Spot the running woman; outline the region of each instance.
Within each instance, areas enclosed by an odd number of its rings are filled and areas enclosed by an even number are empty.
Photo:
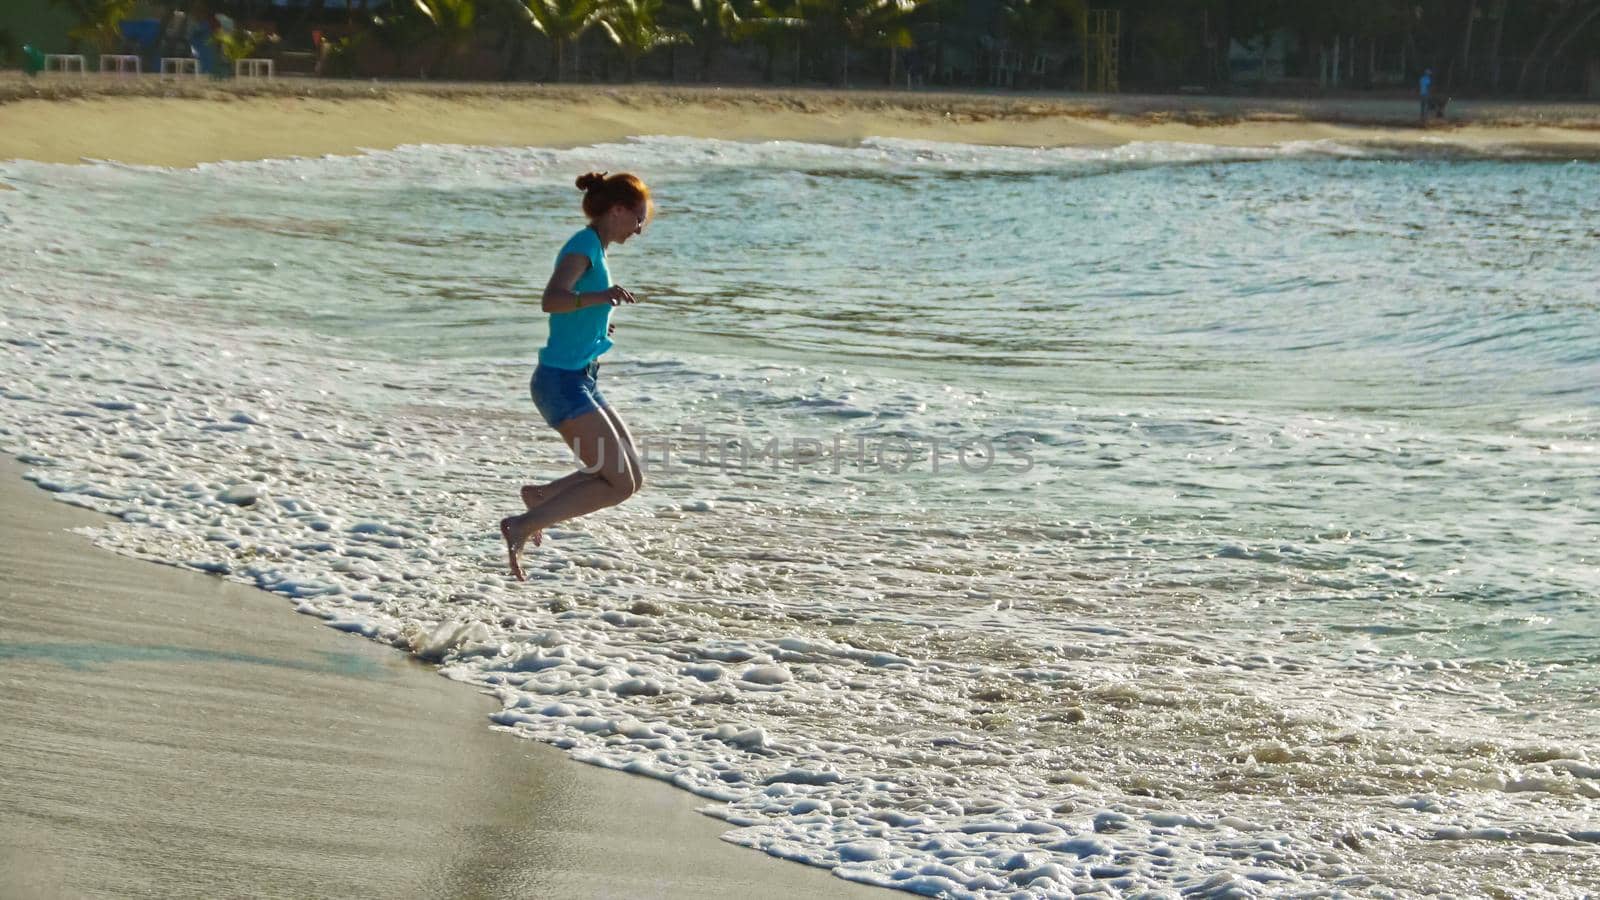
[[[555,269],[543,292],[542,310],[550,315],[548,340],[540,355],[529,386],[533,400],[545,422],[557,431],[581,462],[581,469],[548,484],[523,486],[520,493],[527,512],[503,519],[499,527],[506,543],[511,572],[519,580],[526,580],[519,557],[529,538],[538,546],[545,528],[622,502],[643,487],[642,469],[629,430],[598,390],[599,357],[612,347],[610,313],[615,306],[637,302],[633,294],[610,280],[606,249],[641,233],[652,212],[651,194],[642,181],[632,174],[587,173],[576,180],[590,224],[567,241],[556,258]]]

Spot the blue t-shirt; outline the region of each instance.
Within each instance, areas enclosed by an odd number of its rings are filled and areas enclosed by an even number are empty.
[[[1429,97],[1432,80],[1432,76],[1424,73],[1419,80],[1419,86],[1420,96],[1425,97]]]
[[[550,314],[548,341],[539,354],[540,365],[570,370],[582,370],[614,345],[607,335],[612,304],[591,302],[576,310]],[[585,257],[590,266],[575,284],[573,290],[578,293],[605,291],[612,286],[601,241],[595,229],[586,227],[571,238],[563,247],[557,257],[557,265],[566,255],[575,254]]]

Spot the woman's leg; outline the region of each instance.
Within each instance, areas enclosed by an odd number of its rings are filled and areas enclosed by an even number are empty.
[[[570,487],[597,476],[591,473],[580,470],[542,485],[524,485],[519,491],[526,510],[530,511],[542,503]],[[531,533],[530,538],[535,546],[542,546],[542,530],[536,529]]]
[[[613,408],[608,405],[602,405],[600,409],[604,412],[622,441],[627,457],[635,486],[635,491],[642,489],[644,482],[643,467],[630,432],[623,421]]]
[[[568,489],[598,476],[595,472],[580,470],[541,485],[529,484],[521,487],[519,494],[526,510],[531,511]],[[599,395],[593,380],[593,373],[587,374],[587,385],[580,381],[578,386],[595,407],[604,407],[604,401]],[[536,529],[529,535],[536,547],[542,544],[542,530]],[[535,395],[535,402],[538,403],[539,375],[537,370],[530,388]],[[631,447],[631,437],[622,431],[623,442]]]
[[[520,495],[527,510],[532,510],[544,501],[552,498],[567,489],[585,480],[596,477],[594,474],[580,470],[542,485],[524,485],[520,490]]]
[[[524,485],[519,492],[527,510],[531,511],[542,503],[554,498],[564,491],[588,479],[598,477],[595,473],[579,470],[542,485]],[[621,439],[636,490],[643,487],[643,467],[630,432],[614,409],[607,405],[600,407]],[[538,541],[535,535],[536,546]]]
[[[584,465],[582,473],[593,477],[575,480],[570,486],[523,514],[503,519],[500,524],[513,574],[520,580],[525,579],[518,559],[523,546],[534,533],[552,525],[622,502],[637,489],[624,443],[609,419],[601,410],[593,410],[562,423],[557,429]]]

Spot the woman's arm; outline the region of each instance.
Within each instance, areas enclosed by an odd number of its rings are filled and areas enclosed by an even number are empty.
[[[612,305],[635,302],[635,298],[627,291],[619,286],[614,286],[604,291],[579,293],[574,290],[576,283],[588,270],[591,261],[579,253],[569,253],[561,257],[542,295],[542,310],[547,313],[560,313],[573,311],[580,308],[605,303]]]

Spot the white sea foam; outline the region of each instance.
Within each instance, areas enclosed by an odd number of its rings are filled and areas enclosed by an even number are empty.
[[[606,366],[603,387],[641,435],[695,425],[747,435],[1018,436],[1037,458],[1029,472],[943,479],[828,466],[731,469],[684,460],[629,504],[549,533],[524,586],[509,581],[494,524],[525,480],[558,476],[567,464],[522,397],[527,365],[441,343],[438,354],[377,352],[374,337],[412,348],[404,315],[373,306],[369,329],[318,329],[319,304],[277,286],[288,275],[235,266],[233,285],[118,254],[111,225],[78,233],[98,194],[137,185],[242,190],[291,178],[335,192],[466,191],[564,180],[580,163],[625,155],[684,179],[699,166],[767,167],[780,185],[796,170],[930,167],[993,173],[1108,162],[1093,155],[888,142],[840,149],[659,139],[571,152],[414,148],[357,158],[215,165],[194,173],[0,166],[21,189],[0,196],[17,228],[1,240],[0,441],[56,496],[117,517],[93,536],[104,547],[261,586],[334,627],[403,648],[501,700],[494,727],[553,743],[590,763],[666,780],[713,801],[734,842],[834,870],[847,879],[948,896],[1423,894],[1451,885],[1531,896],[1580,896],[1596,858],[1597,728],[1580,668],[1592,646],[1573,638],[1570,654],[1479,651],[1474,636],[1527,604],[1486,615],[1452,605],[1466,583],[1500,587],[1536,558],[1555,608],[1594,574],[1558,570],[1565,544],[1488,554],[1480,523],[1452,521],[1487,483],[1510,485],[1536,471],[1560,492],[1584,459],[1546,449],[1551,439],[1594,442],[1582,413],[1531,415],[1528,430],[1450,432],[1437,422],[1148,398],[1073,405],[999,381],[985,386],[897,369],[666,348],[648,323],[623,325],[645,349]],[[331,207],[286,220],[267,197],[256,207],[200,202],[197,216],[234,217],[216,228],[268,227],[314,254],[347,239],[355,211]],[[1508,528],[1552,528],[1532,494],[1496,509]],[[1130,147],[1114,165],[1183,162],[1194,148]],[[1405,518],[1360,510],[1380,496],[1400,497]],[[400,305],[416,284],[409,274],[384,284]],[[445,280],[504,279],[504,271],[472,271]],[[147,250],[189,260],[154,234]],[[441,328],[475,328],[464,311]]]

